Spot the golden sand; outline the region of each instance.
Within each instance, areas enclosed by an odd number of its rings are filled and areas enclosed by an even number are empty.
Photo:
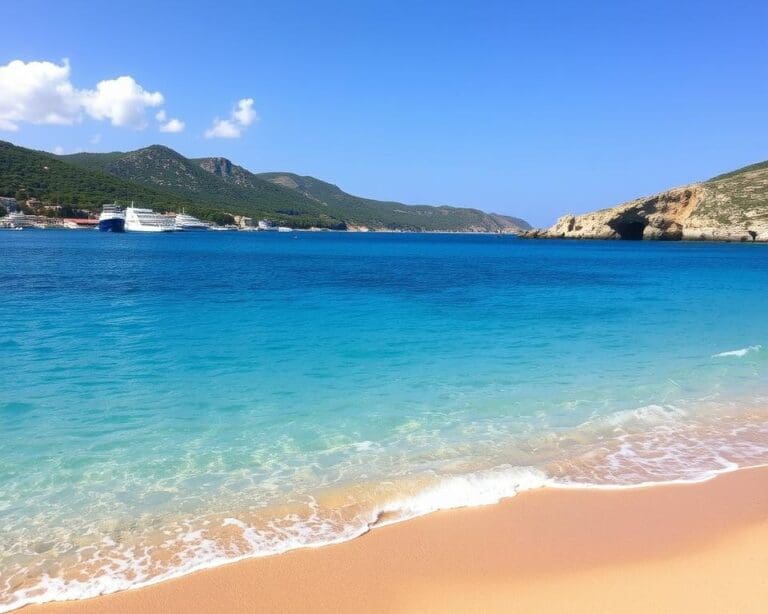
[[[601,613],[768,613],[768,467],[732,472],[703,483],[618,490],[573,490],[543,489],[525,493],[497,505],[441,512],[377,530],[347,543],[239,562],[149,587],[82,601],[28,607],[23,614],[149,613],[352,612],[448,612]]]

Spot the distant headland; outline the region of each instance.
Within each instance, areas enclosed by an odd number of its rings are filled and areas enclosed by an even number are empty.
[[[614,207],[580,215],[565,214],[549,229],[535,229],[524,232],[520,236],[532,238],[605,239],[641,240],[696,240],[713,241],[768,242],[768,162],[761,162],[721,175],[706,181],[672,189],[655,195],[636,199]]]

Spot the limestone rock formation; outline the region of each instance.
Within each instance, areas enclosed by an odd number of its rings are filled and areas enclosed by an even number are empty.
[[[534,229],[521,235],[528,238],[562,238],[585,239],[752,241],[768,242],[768,162],[754,165],[699,183],[672,189],[649,197],[637,199],[611,208],[581,215],[568,214],[562,217],[550,229]]]

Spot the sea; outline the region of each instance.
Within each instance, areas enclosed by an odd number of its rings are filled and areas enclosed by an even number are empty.
[[[36,230],[0,233],[0,612],[31,603],[82,598],[148,584],[231,561],[349,540],[381,526],[443,509],[488,504],[533,488],[628,488],[657,483],[701,481],[726,471],[768,463],[768,245],[663,242],[529,241],[510,236],[332,232],[123,234]]]

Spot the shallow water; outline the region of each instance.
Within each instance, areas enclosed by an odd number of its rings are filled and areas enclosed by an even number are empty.
[[[768,247],[759,245],[607,242],[536,242],[496,236],[314,233],[104,234],[87,231],[0,233],[0,508],[0,612],[29,602],[81,597],[134,586],[233,559],[351,538],[375,526],[443,508],[492,502],[526,488],[573,483],[616,487],[651,482],[701,479],[721,471],[768,462]]]

